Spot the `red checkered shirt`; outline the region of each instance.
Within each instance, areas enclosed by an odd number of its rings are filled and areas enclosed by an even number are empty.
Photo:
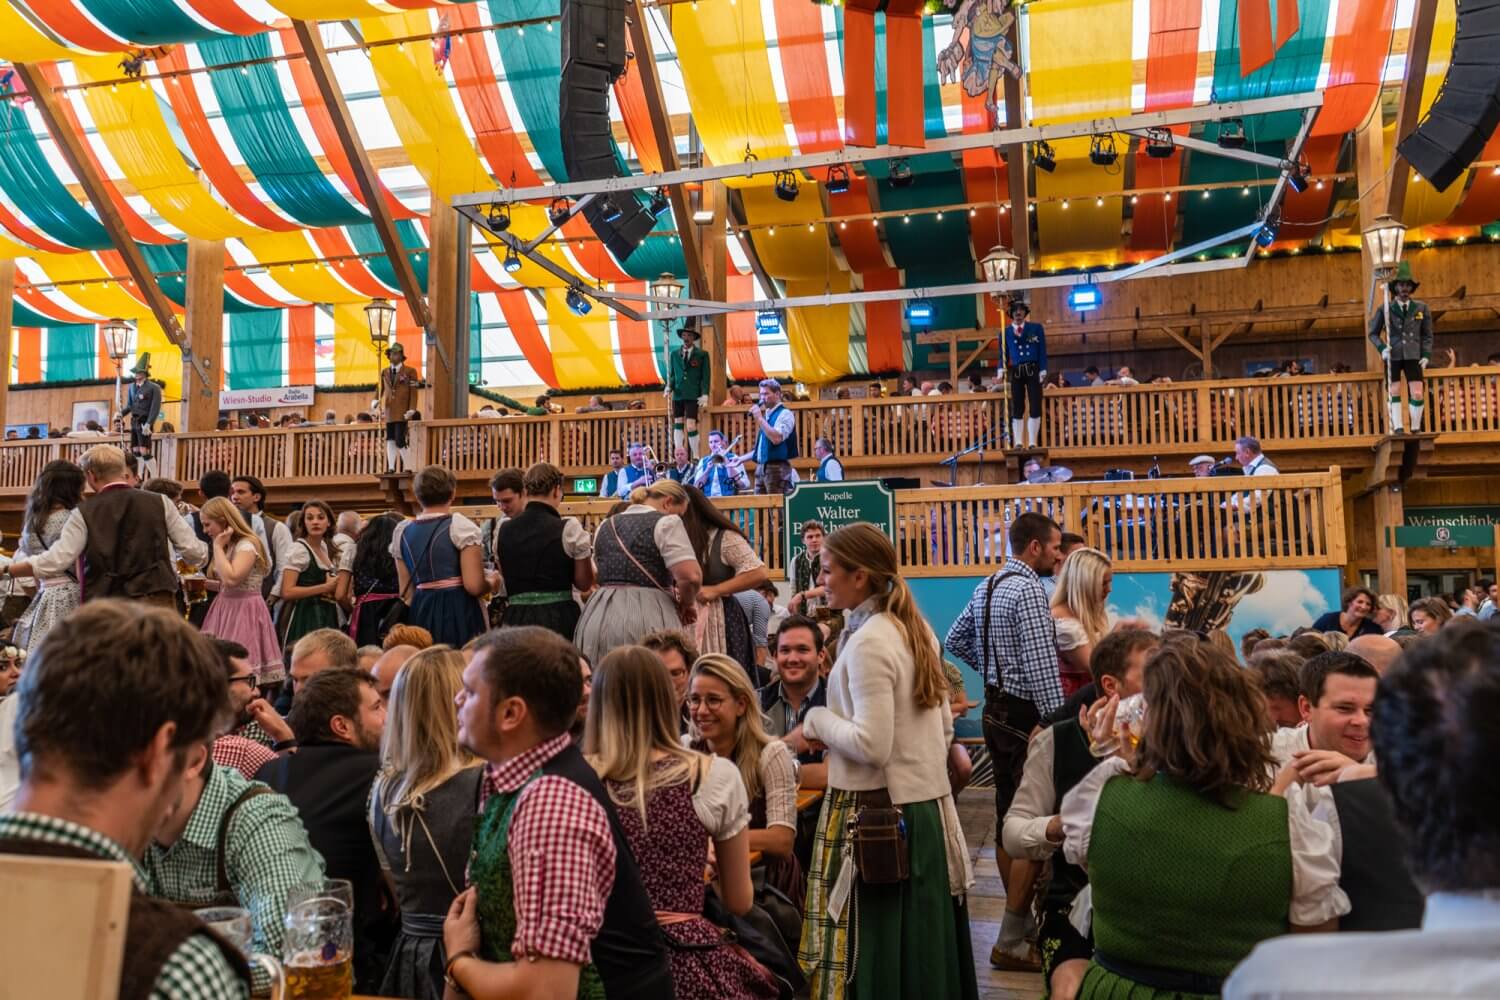
[[[234,769],[240,772],[245,778],[253,780],[260,768],[277,757],[276,753],[261,743],[238,735],[227,734],[217,738],[213,744],[212,757],[215,765]]]
[[[606,903],[614,882],[616,851],[608,819],[603,807],[584,788],[562,777],[544,775],[526,783],[535,771],[571,744],[565,733],[502,763],[487,767],[480,798],[481,814],[490,795],[524,787],[516,801],[509,826],[507,848],[511,867],[517,926],[511,952],[517,960],[543,957],[584,965],[590,960],[590,944],[602,926]]]

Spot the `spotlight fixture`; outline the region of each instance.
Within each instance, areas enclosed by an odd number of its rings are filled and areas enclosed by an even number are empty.
[[[1274,244],[1277,238],[1281,219],[1279,211],[1264,219],[1261,228],[1255,232],[1255,241],[1261,248],[1268,248]]]
[[[781,320],[778,311],[774,309],[766,309],[756,312],[756,332],[761,335],[774,335],[780,332],[781,326]]]
[[[1095,135],[1091,141],[1090,156],[1090,161],[1095,165],[1103,167],[1113,166],[1118,160],[1118,155],[1113,134]]]
[[[1286,169],[1288,183],[1293,191],[1300,194],[1306,191],[1311,171],[1310,166],[1303,162],[1288,165]]]
[[[548,216],[552,225],[559,227],[565,224],[572,214],[572,207],[567,197],[560,197],[553,200],[548,209]]]
[[[670,202],[665,188],[658,188],[651,196],[648,207],[650,214],[655,218],[659,218],[670,210]]]
[[[502,233],[508,230],[511,224],[511,213],[509,204],[491,204],[487,212],[485,222],[487,227],[494,232]]]
[[[909,187],[914,183],[915,177],[907,159],[903,157],[893,160],[890,165],[889,178],[891,186],[895,188],[904,188]]]
[[[1056,163],[1055,154],[1051,146],[1046,141],[1037,141],[1032,148],[1033,161],[1037,169],[1050,173],[1056,170]]]
[[[829,168],[825,186],[829,194],[841,194],[846,193],[850,190],[851,184],[850,172],[847,166],[841,165],[834,165]]]
[[[1243,121],[1237,117],[1223,120],[1218,135],[1217,142],[1220,147],[1226,149],[1242,149],[1246,144],[1246,135]]]
[[[570,310],[580,316],[588,315],[592,308],[592,304],[584,296],[577,285],[570,287],[565,296],[565,301]]]
[[[1072,287],[1068,294],[1068,305],[1076,312],[1085,313],[1097,310],[1102,303],[1102,293],[1098,285],[1085,278],[1083,282]]]
[[[1145,148],[1148,157],[1162,159],[1170,158],[1174,153],[1176,148],[1172,134],[1168,129],[1162,128],[1147,129]]]
[[[800,194],[800,185],[794,170],[775,171],[774,178],[774,192],[779,199],[786,202],[795,202]]]
[[[623,211],[611,196],[605,195],[600,199],[599,203],[601,216],[605,222],[612,223],[617,222],[623,215]]]
[[[508,273],[513,274],[520,271],[522,267],[522,263],[513,246],[508,246],[502,265],[504,270]]]
[[[910,326],[914,328],[923,328],[930,327],[935,317],[935,308],[932,302],[926,299],[912,299],[907,302],[906,309],[906,318]]]

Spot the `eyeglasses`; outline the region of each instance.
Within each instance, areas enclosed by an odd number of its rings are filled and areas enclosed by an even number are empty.
[[[252,688],[258,687],[258,682],[255,674],[252,674],[229,677],[229,684],[239,683],[243,683]]]

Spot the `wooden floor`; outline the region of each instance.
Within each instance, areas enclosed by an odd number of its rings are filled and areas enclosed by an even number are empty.
[[[1040,975],[997,971],[990,967],[988,957],[999,931],[1005,899],[1004,888],[999,878],[995,861],[996,831],[993,790],[989,788],[973,788],[962,792],[957,803],[960,820],[974,863],[976,881],[968,900],[972,943],[981,1000],[1034,1000],[1042,995],[1042,981]]]

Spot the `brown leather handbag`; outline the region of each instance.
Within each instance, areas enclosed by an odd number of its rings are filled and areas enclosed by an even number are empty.
[[[861,880],[868,884],[891,884],[905,881],[910,876],[909,847],[902,809],[892,804],[886,789],[857,793],[855,814],[850,824],[854,861]]]

